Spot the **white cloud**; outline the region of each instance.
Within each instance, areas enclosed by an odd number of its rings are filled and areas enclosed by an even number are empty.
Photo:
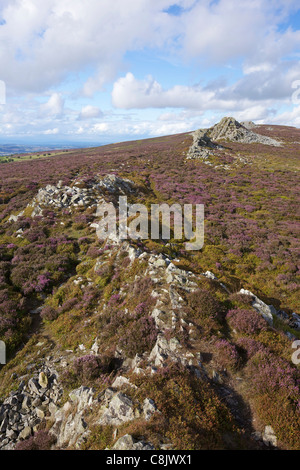
[[[55,129],[49,129],[43,132],[44,135],[57,135],[59,133],[59,129],[57,128],[53,128]]]
[[[0,5],[0,13],[6,23],[0,27],[0,43],[6,45],[0,49],[0,62],[6,66],[1,70],[2,78],[12,90],[40,92],[58,84],[71,73],[76,73],[86,67],[97,67],[96,75],[87,81],[85,88],[87,94],[99,89],[115,72],[127,50],[139,49],[145,47],[163,47],[174,34],[178,20],[162,11],[173,3],[169,0],[131,0],[127,3],[122,0],[91,0],[87,3],[81,0],[30,0],[22,1],[14,0]],[[179,0],[178,4],[186,4],[186,1]]]
[[[99,108],[95,106],[89,105],[83,107],[78,117],[79,120],[86,120],[101,117],[103,114]]]
[[[60,93],[53,93],[49,99],[47,103],[42,105],[41,108],[42,113],[52,116],[60,115],[63,113],[64,105],[64,100],[61,95]]]
[[[192,57],[203,58],[212,63],[225,64],[232,60],[247,58],[248,65],[265,62],[277,62],[282,56],[290,53],[299,43],[300,32],[289,29],[285,31],[278,31],[278,24],[286,19],[290,13],[299,8],[298,0],[287,1],[283,0],[220,0],[216,2],[206,1],[195,2],[194,8],[184,16],[184,35],[183,44],[184,53]]]
[[[165,54],[181,52],[181,57],[199,59],[204,57],[212,63],[228,63],[229,61],[247,57],[248,69],[267,62],[274,63],[284,55],[291,53],[299,44],[300,32],[289,29],[279,32],[276,25],[298,6],[298,0],[221,0],[214,2],[207,0],[196,1],[188,0],[177,0],[176,4],[186,9],[181,16],[168,15],[164,11],[174,4],[174,0],[113,0],[89,0],[88,3],[81,0],[17,0],[1,1],[0,13],[5,22],[0,28],[0,43],[6,46],[0,48],[0,62],[6,66],[1,69],[2,78],[11,90],[38,92],[44,91],[60,83],[71,74],[76,74],[88,67],[95,70],[84,84],[83,91],[85,95],[91,96],[107,82],[113,79],[120,66],[127,51],[140,50],[144,48],[160,48]]]
[[[169,107],[188,108],[196,108],[201,109],[205,102],[212,99],[214,95],[212,92],[206,91],[198,87],[191,87],[178,85],[168,90],[164,90],[160,84],[150,76],[143,80],[137,80],[132,73],[127,73],[126,76],[119,79],[114,83],[112,94],[112,102],[115,107],[124,109],[139,108],[165,108]]]

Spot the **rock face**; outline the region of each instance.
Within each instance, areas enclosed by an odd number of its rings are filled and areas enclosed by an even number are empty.
[[[121,424],[132,420],[139,415],[134,411],[134,405],[131,399],[124,394],[120,392],[113,397],[105,411],[99,421],[99,424],[107,425],[108,424],[112,425],[117,426]]]
[[[263,441],[265,444],[270,446],[277,447],[277,438],[273,429],[271,426],[266,426],[263,435],[262,434]]]
[[[197,159],[207,161],[210,155],[213,155],[215,150],[224,148],[222,145],[215,143],[224,141],[231,142],[237,142],[249,144],[254,143],[259,143],[272,146],[279,146],[282,144],[276,140],[266,136],[259,135],[252,130],[257,126],[252,122],[248,122],[240,123],[232,117],[224,117],[219,123],[208,129],[199,129],[193,133],[193,143],[188,152],[187,156],[187,160],[192,159]]]
[[[213,154],[213,149],[223,148],[221,146],[214,144],[207,134],[207,130],[203,129],[199,129],[193,133],[193,143],[189,150],[187,155],[187,159],[200,159],[204,160],[208,159],[211,154]]]
[[[212,141],[228,141],[246,143],[258,143],[275,146],[281,146],[280,142],[277,141],[268,137],[257,134],[237,121],[232,117],[224,117],[221,121],[210,129],[209,136]]]

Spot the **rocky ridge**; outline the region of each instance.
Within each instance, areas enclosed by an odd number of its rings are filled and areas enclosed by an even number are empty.
[[[214,371],[211,379],[202,361],[201,350],[191,352],[176,338],[167,339],[166,332],[176,328],[186,333],[193,343],[194,324],[186,322],[183,313],[184,300],[179,291],[192,292],[197,289],[199,276],[176,266],[176,261],[164,255],[150,255],[137,249],[126,242],[122,242],[111,249],[120,251],[125,249],[130,252],[131,264],[136,260],[141,263],[147,261],[147,267],[144,275],[150,277],[155,286],[151,295],[156,301],[151,314],[159,331],[156,342],[150,353],[130,359],[123,355],[122,350],[117,349],[116,353],[123,363],[121,371],[112,384],[97,396],[94,389],[82,386],[70,392],[68,399],[62,407],[60,402],[63,392],[58,373],[54,367],[65,361],[62,357],[49,357],[43,366],[26,383],[22,376],[18,390],[10,394],[0,407],[0,433],[2,450],[13,449],[18,441],[29,438],[46,419],[50,434],[54,436],[56,441],[53,448],[80,448],[89,437],[91,425],[113,426],[117,429],[114,436],[118,437],[118,427],[125,423],[139,419],[149,420],[154,413],[159,413],[155,403],[150,397],[139,403],[133,401],[123,390],[134,386],[130,381],[129,374],[150,375],[157,373],[158,369],[166,366],[168,360],[182,365],[204,380],[220,380],[220,372]],[[272,306],[269,306],[249,291],[242,289],[240,293],[251,297],[255,309],[272,325],[274,315],[283,315]],[[115,441],[113,449],[137,449],[146,450],[153,449],[153,443],[135,440],[131,435],[126,435]],[[260,435],[259,441],[274,445],[277,441],[273,430],[268,425],[265,432]],[[218,282],[222,289],[227,290],[226,286],[218,281],[217,277],[208,271],[200,276]],[[99,341],[95,339],[94,345],[88,353],[97,354]],[[170,448],[171,442],[161,442],[161,449]],[[85,354],[88,352],[82,344],[78,351]],[[294,318],[300,327],[300,318]]]
[[[118,438],[118,428],[124,424],[138,419],[149,420],[153,414],[160,412],[151,396],[140,402],[133,401],[127,390],[136,386],[129,381],[131,374],[148,377],[155,374],[171,361],[184,367],[202,380],[223,384],[223,370],[208,370],[203,361],[201,348],[189,348],[176,337],[169,338],[168,332],[172,330],[184,333],[192,345],[195,344],[195,324],[187,319],[184,312],[185,302],[183,293],[193,293],[199,286],[199,280],[205,278],[213,281],[224,291],[229,292],[227,288],[210,270],[199,275],[177,266],[180,261],[164,254],[151,254],[127,242],[110,241],[110,257],[127,252],[131,267],[134,263],[146,264],[145,270],[138,277],[149,277],[154,285],[151,296],[155,301],[151,314],[158,331],[156,342],[150,352],[130,358],[118,346],[115,355],[123,363],[113,383],[99,395],[91,388],[82,386],[69,392],[67,401],[63,404],[61,400],[64,391],[56,367],[63,366],[64,358],[58,353],[50,358],[29,378],[19,377],[20,383],[17,392],[13,392],[0,406],[0,425],[1,449],[5,450],[14,448],[17,442],[25,440],[38,431],[40,426],[46,422],[50,433],[55,437],[56,443],[52,448],[80,448],[90,436],[92,425],[115,426],[115,440],[112,449],[153,449],[153,443],[135,439],[127,434]],[[106,196],[106,191],[112,195],[135,193],[136,189],[133,182],[109,175],[96,183],[89,190],[76,184],[72,186],[63,186],[61,182],[54,186],[50,186],[40,190],[32,206],[37,210],[36,215],[41,214],[44,207],[67,208],[85,205],[92,206]],[[300,329],[300,319],[294,312],[291,316],[266,304],[249,290],[241,289],[240,294],[250,297],[254,309],[272,326],[275,315],[279,317],[293,328]],[[267,425],[264,431],[257,437],[259,442],[277,446],[277,439],[271,426]],[[70,352],[69,363],[80,355],[86,354],[97,355],[99,347],[97,337],[90,351],[82,344],[75,353]],[[81,275],[74,281],[83,289],[90,280]],[[172,443],[164,439],[160,444],[161,449],[172,448]],[[95,270],[101,268],[105,263],[101,256],[96,260]],[[199,139],[209,144],[207,139],[199,134]],[[120,295],[127,294],[121,286]],[[289,339],[294,340],[293,336],[289,333]],[[96,191],[96,199],[91,198]],[[71,190],[73,194],[65,194]]]

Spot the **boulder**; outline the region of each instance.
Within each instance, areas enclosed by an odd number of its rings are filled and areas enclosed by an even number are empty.
[[[100,419],[99,424],[118,426],[119,425],[132,420],[136,418],[137,416],[134,409],[134,405],[131,399],[123,393],[119,392],[112,398],[107,408]]]
[[[129,450],[154,450],[154,446],[150,443],[142,441],[138,441],[134,439],[131,435],[127,434],[118,439],[118,440],[113,447],[112,450],[128,451]]]

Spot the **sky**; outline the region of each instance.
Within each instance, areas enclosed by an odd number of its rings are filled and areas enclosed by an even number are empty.
[[[52,142],[72,141],[105,143],[186,132],[213,125],[224,116],[234,116],[238,121],[252,120],[259,124],[279,124],[300,127],[300,0],[163,0],[0,0],[0,142]]]

